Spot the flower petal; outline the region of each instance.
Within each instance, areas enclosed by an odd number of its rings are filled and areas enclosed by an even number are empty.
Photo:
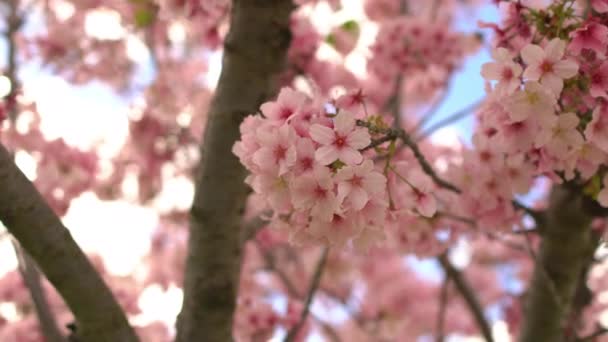
[[[342,110],[337,115],[335,118],[335,130],[342,135],[347,135],[355,128],[356,120],[350,112]]]
[[[364,128],[355,129],[355,130],[347,136],[346,143],[351,147],[357,149],[362,149],[368,146],[371,142],[371,138],[368,132]]]
[[[540,64],[545,57],[545,53],[541,47],[537,45],[531,44],[527,44],[521,51],[521,56],[525,63],[528,65]]]
[[[315,153],[315,158],[320,164],[324,165],[328,165],[335,161],[339,157],[338,152],[338,150],[333,146],[321,146]]]
[[[576,76],[578,72],[579,67],[577,63],[571,60],[564,60],[557,62],[553,67],[555,73],[560,77],[564,79],[567,79]]]
[[[335,132],[330,128],[319,124],[315,124],[310,127],[310,135],[313,140],[321,144],[325,145],[329,145],[333,143],[335,138]]]
[[[547,58],[552,61],[558,61],[563,57],[566,46],[566,42],[558,38],[554,38],[547,44],[544,51]]]
[[[349,147],[345,147],[338,151],[338,158],[343,162],[348,165],[354,165],[359,164],[362,160],[362,156],[360,152],[355,149]]]

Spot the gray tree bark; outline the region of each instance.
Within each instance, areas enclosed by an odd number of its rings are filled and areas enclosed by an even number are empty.
[[[240,229],[247,191],[244,181],[245,171],[231,151],[233,145],[239,136],[239,126],[245,116],[257,112],[261,104],[276,93],[278,78],[285,64],[286,52],[290,41],[289,18],[293,5],[292,0],[234,0],[232,6],[230,31],[224,43],[223,64],[218,86],[208,114],[208,122],[201,147],[201,161],[197,171],[195,196],[190,213],[190,233],[184,285],[184,297],[183,306],[177,322],[177,342],[203,341],[212,342],[232,341],[232,321],[237,293],[241,250]]]
[[[520,342],[531,342],[546,341],[557,342],[564,341],[566,321],[572,308],[573,300],[581,274],[592,258],[597,241],[593,236],[590,228],[592,217],[585,205],[586,200],[578,189],[571,189],[561,186],[555,186],[551,192],[549,206],[545,214],[545,219],[541,227],[542,239],[531,283],[526,296],[523,325],[519,338]]]
[[[59,292],[74,315],[77,325],[77,336],[79,340],[89,342],[129,342],[138,340],[129,324],[123,311],[114,298],[110,290],[71,236],[69,231],[46,203],[33,185],[17,167],[14,163],[11,154],[0,144],[0,220],[17,240],[22,248],[31,256],[50,282]]]

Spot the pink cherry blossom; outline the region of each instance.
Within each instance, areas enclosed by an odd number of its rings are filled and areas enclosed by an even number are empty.
[[[602,190],[598,193],[597,197],[597,201],[604,207],[608,207],[608,174],[606,174],[602,179],[602,186],[603,186]]]
[[[492,56],[495,62],[489,62],[482,65],[481,74],[486,80],[494,80],[498,81],[494,89],[499,92],[503,92],[507,94],[511,93],[520,86],[521,82],[519,78],[522,72],[522,67],[513,61],[513,55],[506,49],[500,47],[492,51]]]
[[[348,240],[354,236],[358,230],[359,226],[353,216],[343,216],[339,214],[334,214],[330,221],[327,221],[313,218],[308,229],[310,234],[318,238],[325,240],[328,245],[339,247],[344,246]]]
[[[405,170],[405,166],[403,163],[400,168],[396,169],[395,174],[404,190],[402,200],[405,206],[405,208],[426,217],[432,217],[435,213],[437,209],[437,203],[432,191],[435,188],[433,182],[429,176],[425,174],[420,170],[415,168],[410,170],[404,176],[400,171]]]
[[[571,52],[575,54],[580,54],[585,49],[592,50],[599,56],[605,56],[606,49],[606,45],[608,42],[608,27],[598,23],[591,22],[576,30],[571,34],[572,40],[568,47]]]
[[[245,182],[251,186],[255,192],[262,195],[272,209],[277,213],[288,213],[292,208],[291,201],[291,197],[288,186],[288,181],[286,178],[265,173],[262,174],[250,175],[246,178]]]
[[[254,153],[252,160],[260,169],[267,172],[276,173],[280,176],[286,173],[296,162],[295,133],[292,127],[285,124],[281,127],[267,126],[257,130],[257,138],[260,144],[261,148]]]
[[[312,172],[304,175],[294,180],[292,187],[292,200],[295,208],[300,210],[305,209],[310,209],[312,217],[322,220],[330,221],[338,208],[338,202],[334,190],[334,184],[331,173],[327,167],[319,166]]]
[[[573,113],[564,113],[559,115],[557,121],[551,128],[544,131],[539,139],[537,139],[537,147],[544,146],[553,156],[565,159],[567,155],[579,150],[583,144],[584,140],[581,134],[577,129],[579,122],[577,115]]]
[[[299,110],[301,106],[303,106],[307,100],[307,98],[305,94],[290,88],[282,88],[276,100],[276,101],[267,102],[261,105],[260,109],[265,116],[271,120],[279,123],[283,123]]]
[[[601,65],[592,71],[590,77],[590,86],[589,93],[594,97],[602,97],[608,99],[608,62],[604,61]]]
[[[381,173],[374,171],[374,166],[372,160],[365,160],[362,164],[353,166],[346,166],[340,169],[336,175],[336,181],[338,184],[338,194],[339,202],[351,209],[357,211],[362,209],[367,203],[372,196],[384,191],[386,184],[386,179]]]
[[[608,12],[608,0],[591,0],[591,5],[593,9],[594,10],[599,13],[604,13]]]
[[[526,83],[523,90],[519,90],[514,93],[505,100],[504,104],[509,113],[511,120],[514,122],[522,121],[532,116],[543,117],[552,116],[554,113],[556,102],[556,97],[542,85],[537,82],[530,81]]]
[[[599,148],[605,152],[608,152],[608,106],[603,105],[597,107],[593,112],[591,121],[587,125],[584,133],[587,140],[595,144]]]
[[[526,45],[521,51],[522,58],[527,65],[523,75],[525,79],[536,81],[540,80],[541,85],[545,86],[551,89],[556,96],[560,94],[563,88],[563,80],[570,78],[576,75],[578,71],[578,65],[573,60],[562,60],[566,47],[566,42],[560,39],[556,38],[548,43],[544,49],[537,45],[531,44]]]
[[[310,132],[312,139],[322,145],[315,153],[316,160],[323,165],[329,165],[338,159],[348,165],[359,164],[362,160],[362,156],[359,150],[369,145],[371,141],[370,136],[366,129],[356,127],[356,121],[352,113],[345,111],[340,111],[336,116],[334,123],[334,129],[318,124],[311,125]]]
[[[315,148],[314,144],[312,140],[308,138],[302,138],[297,140],[296,147],[296,152],[297,158],[294,166],[294,170],[295,174],[299,175],[313,170],[317,164],[314,156],[315,152]]]

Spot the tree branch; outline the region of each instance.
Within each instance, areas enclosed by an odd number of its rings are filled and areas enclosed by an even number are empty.
[[[31,257],[25,252],[24,252],[16,241],[13,245],[15,253],[19,262],[19,271],[24,282],[29,291],[39,321],[42,334],[48,342],[61,342],[65,340],[48,305],[41,281],[40,273]],[[16,36],[24,21],[24,17],[28,11],[23,12],[19,15],[19,1],[15,0],[7,1],[9,11],[7,20],[8,28],[6,33],[7,49],[7,66],[6,75],[9,80],[11,89],[7,97],[8,111],[8,115],[11,125],[15,125],[18,113],[18,109],[16,99],[16,95],[20,86],[17,75],[17,47]]]
[[[493,342],[493,338],[490,327],[485,317],[481,306],[474,291],[458,269],[454,267],[449,260],[447,254],[444,253],[437,257],[446,274],[446,277],[453,281],[457,289],[462,296],[469,308],[486,342]]]
[[[435,184],[456,193],[460,193],[462,192],[459,188],[447,181],[439,177],[430,164],[426,159],[415,142],[411,138],[409,134],[402,129],[393,128],[385,129],[380,129],[369,123],[362,120],[357,120],[357,125],[359,126],[368,128],[372,133],[380,133],[384,134],[388,137],[386,141],[397,139],[401,139],[406,146],[410,148],[422,169],[425,173],[431,177]]]
[[[84,342],[137,341],[135,334],[129,325],[124,313],[114,298],[111,292],[59,219],[31,183],[13,162],[12,157],[3,145],[0,145],[0,204],[0,219],[26,252],[34,259],[42,271],[62,296],[76,318],[78,325],[78,337]]]
[[[278,78],[285,65],[286,53],[290,41],[289,18],[294,3],[288,0],[236,0],[232,2],[230,31],[225,40],[222,70],[217,89],[208,114],[208,120],[201,149],[201,161],[197,171],[195,194],[190,214],[190,233],[184,281],[184,296],[182,310],[177,321],[177,342],[201,341],[214,342],[232,341],[232,321],[237,292],[241,250],[240,226],[248,190],[244,182],[246,172],[230,149],[239,136],[239,125],[246,115],[257,112],[260,105],[276,93]]]
[[[322,254],[314,272],[304,306],[304,307],[298,322],[294,325],[287,335],[284,341],[287,342],[293,342],[302,326],[304,325],[310,310],[310,308],[312,301],[319,286],[321,278],[328,256],[329,248],[325,247],[322,252]]]
[[[417,142],[423,140],[431,135],[436,131],[451,124],[460,120],[473,113],[481,104],[484,100],[479,100],[454,113],[449,115],[443,119],[432,125],[418,136],[416,139]],[[418,126],[416,131],[426,122],[423,118]],[[426,114],[426,118],[431,116]]]
[[[439,307],[437,319],[436,336],[435,342],[443,342],[445,338],[445,332],[444,330],[448,298],[448,293],[450,278],[446,275],[444,278],[441,289],[439,301]]]

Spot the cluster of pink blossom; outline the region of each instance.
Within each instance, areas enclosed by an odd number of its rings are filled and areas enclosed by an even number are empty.
[[[97,153],[93,151],[83,151],[69,145],[61,138],[48,141],[36,125],[38,125],[38,113],[31,113],[34,117],[27,130],[23,134],[12,127],[2,136],[2,142],[15,152],[25,151],[36,160],[37,166],[34,182],[37,188],[57,214],[63,216],[68,210],[72,200],[93,187],[96,182],[95,178],[99,170]],[[35,105],[30,105],[31,110],[35,110]]]
[[[343,245],[369,227],[380,227],[385,220],[387,206],[386,177],[376,169],[370,157],[361,153],[371,142],[371,137],[366,128],[358,127],[355,113],[339,108],[336,114],[327,113],[322,102],[315,102],[303,93],[283,87],[276,101],[267,102],[260,107],[264,117],[256,116],[247,117],[241,127],[241,140],[234,145],[233,151],[252,174],[245,180],[258,194],[262,195],[274,212],[273,220],[287,222],[295,240],[301,242],[312,240],[322,241],[334,245]]]
[[[474,38],[462,34],[451,32],[448,27],[444,24],[410,16],[405,16],[383,21],[375,43],[371,48],[373,56],[368,63],[368,69],[383,80],[393,80],[396,75],[427,71],[431,66],[440,67],[448,72],[458,67],[475,42]]]
[[[565,38],[547,36],[534,39],[530,35],[528,43],[495,48],[492,54],[494,61],[484,64],[481,75],[488,81],[488,97],[480,113],[480,125],[473,139],[475,148],[465,153],[462,165],[455,167],[451,174],[455,183],[467,190],[458,201],[460,214],[477,219],[481,227],[509,227],[518,220],[511,201],[515,195],[528,193],[536,178],[545,177],[555,182],[573,181],[583,185],[604,178],[604,184],[608,183],[600,166],[608,164],[608,142],[606,132],[608,125],[608,108],[606,102],[608,87],[608,63],[606,53],[608,27],[603,24],[601,16],[594,16],[576,25],[567,26],[568,34]],[[591,193],[603,206],[608,206],[607,191],[599,186]],[[518,9],[519,13],[526,13],[524,9]]]
[[[209,47],[216,48],[221,44],[223,38],[220,32],[219,27],[225,20],[230,9],[231,1],[227,0],[156,0],[160,8],[161,13],[161,17],[172,18],[184,16],[195,21],[197,26],[196,30],[201,34],[202,42]]]

